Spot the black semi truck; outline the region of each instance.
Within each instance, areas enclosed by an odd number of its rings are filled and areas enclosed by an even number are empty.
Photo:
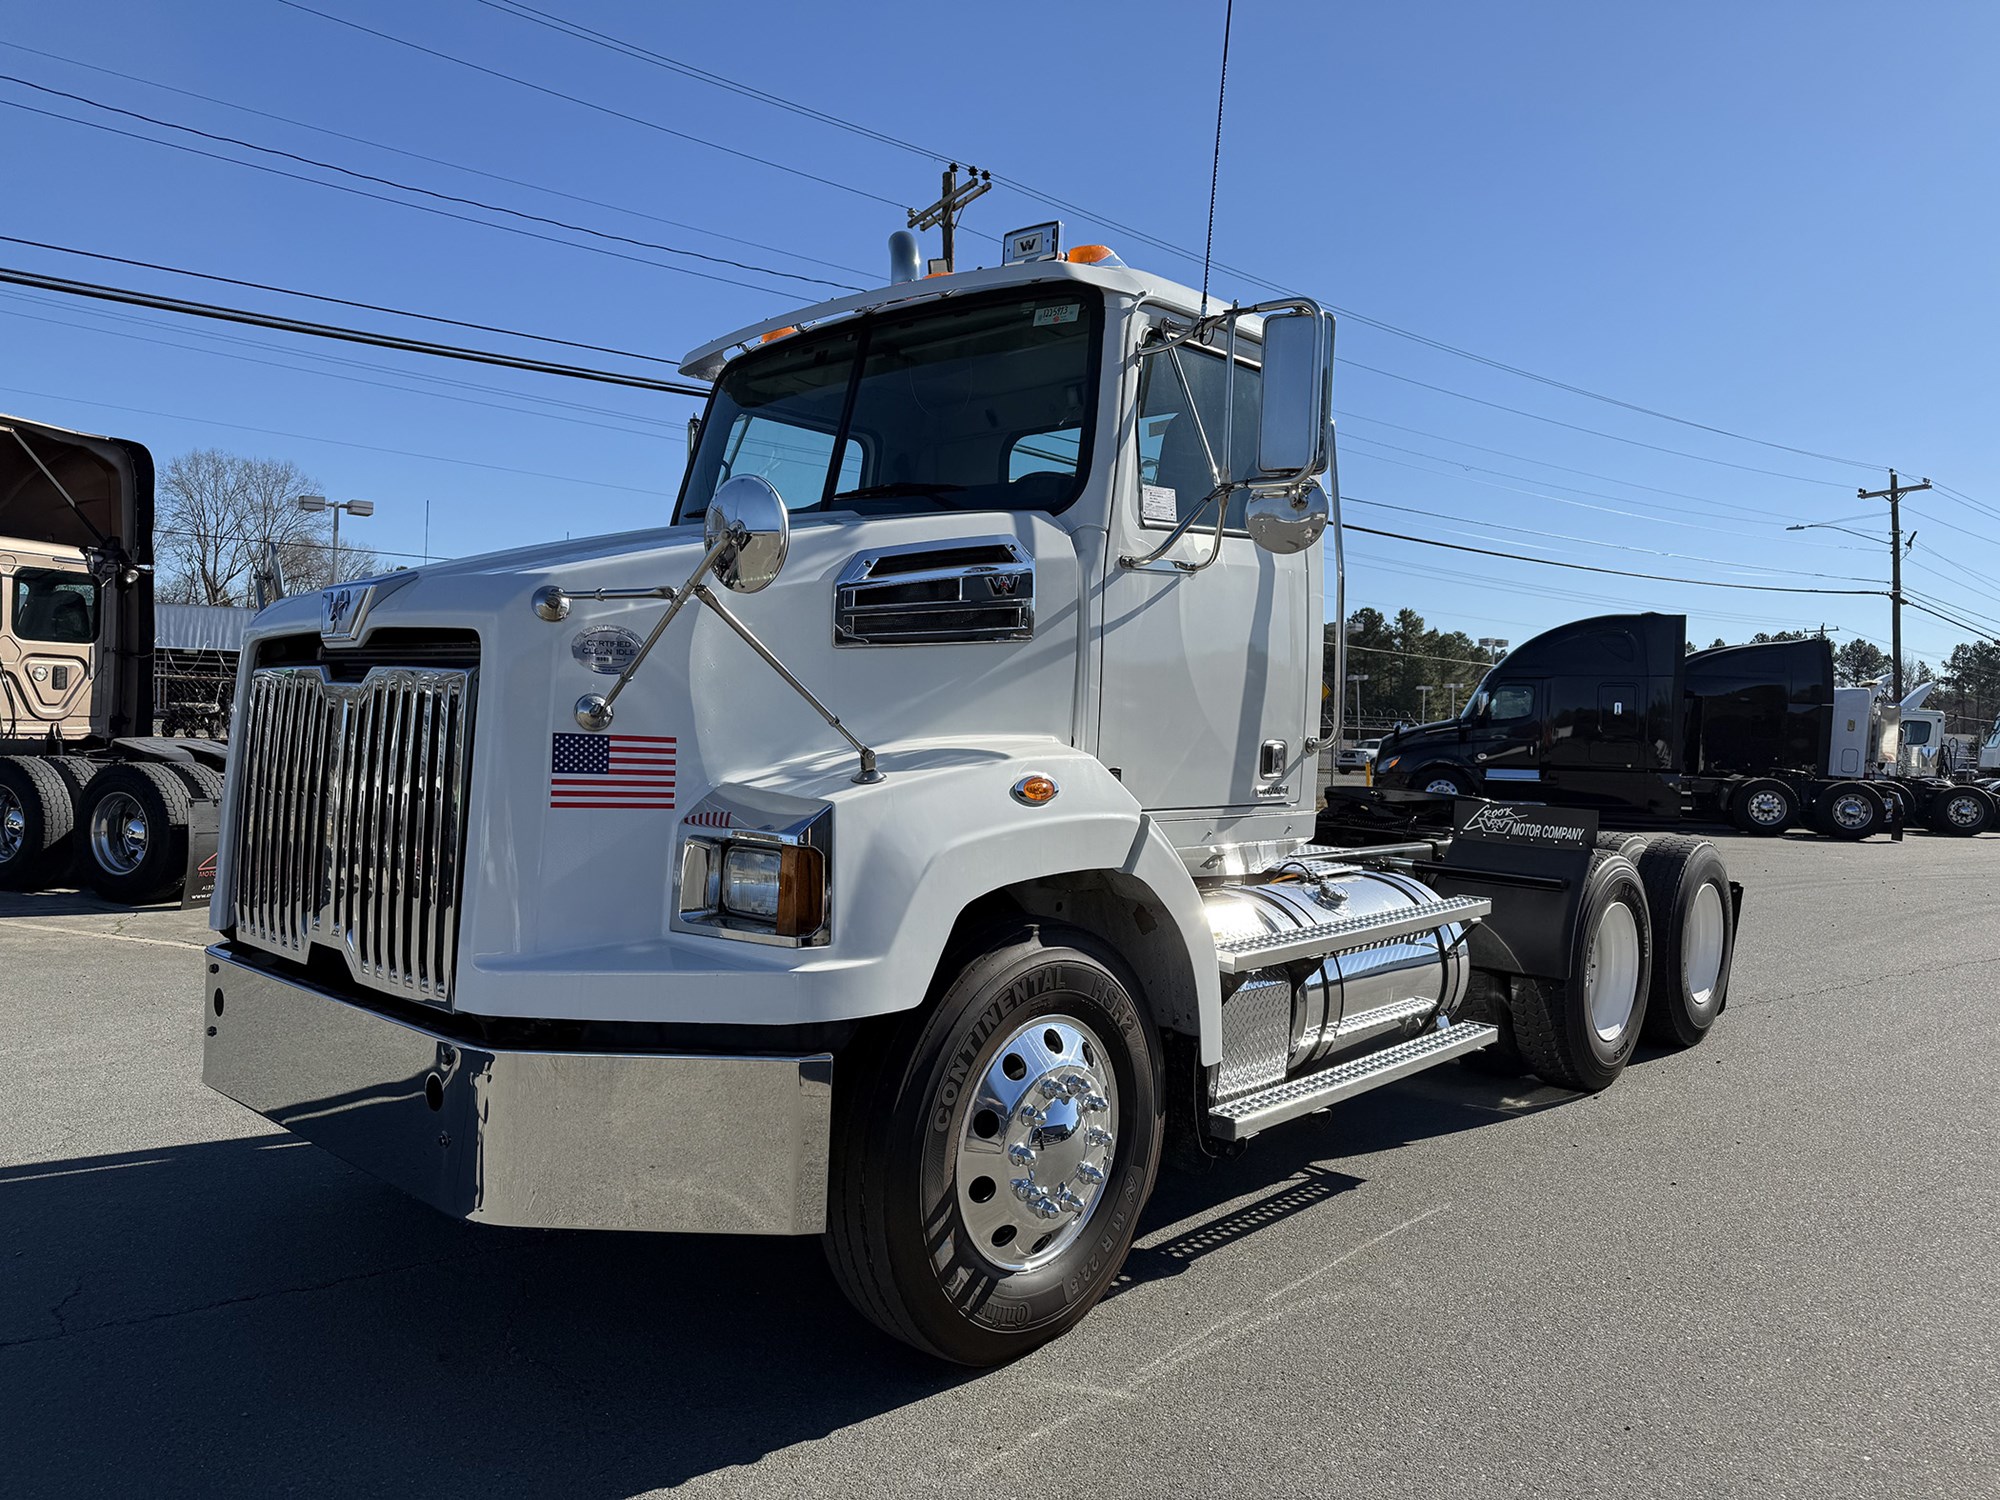
[[[1595,809],[1608,820],[1663,824],[1691,819],[1727,820],[1747,832],[1773,835],[1802,822],[1833,838],[1858,839],[1917,820],[1942,833],[1970,835],[2000,824],[1992,794],[1932,775],[1913,775],[1899,743],[1904,711],[1871,687],[1836,688],[1831,644],[1822,638],[1685,651],[1685,616],[1645,613],[1594,617],[1553,629],[1525,643],[1485,676],[1457,718],[1399,731],[1380,742],[1372,785],[1391,792],[1500,797]]]

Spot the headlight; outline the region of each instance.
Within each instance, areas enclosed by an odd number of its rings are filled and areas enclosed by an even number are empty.
[[[731,845],[725,854],[720,893],[721,907],[733,914],[775,922],[779,910],[782,856],[779,850]]]
[[[676,926],[795,946],[827,942],[828,862],[823,843],[828,825],[824,817],[810,821],[796,842],[784,833],[733,838],[688,836],[682,852]]]

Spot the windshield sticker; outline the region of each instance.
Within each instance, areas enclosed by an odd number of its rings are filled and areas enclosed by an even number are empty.
[[[1081,308],[1080,303],[1039,307],[1033,315],[1033,326],[1042,327],[1077,321]]]
[[[1177,492],[1174,487],[1142,484],[1142,520],[1149,522],[1172,522],[1176,520],[1178,511]]]

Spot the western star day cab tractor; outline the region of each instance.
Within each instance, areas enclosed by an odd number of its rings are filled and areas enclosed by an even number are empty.
[[[1683,1047],[1701,1039],[1725,1003],[1739,897],[1712,846],[1690,838],[1598,849],[1590,816],[1467,801],[1454,836],[1361,850],[1313,844],[1326,582],[1341,577],[1330,509],[1332,319],[1304,298],[1206,313],[1200,295],[1091,250],[1062,254],[1056,225],[1010,235],[1002,267],[917,279],[907,259],[889,286],[772,318],[694,351],[683,369],[714,385],[670,527],[428,566],[266,609],[245,646],[203,999],[207,1083],[446,1213],[497,1224],[817,1235],[859,1310],[918,1349],[976,1366],[1014,1357],[1076,1323],[1118,1274],[1164,1155],[1226,1157],[1264,1129],[1475,1051],[1580,1090],[1609,1086],[1644,1032]]]

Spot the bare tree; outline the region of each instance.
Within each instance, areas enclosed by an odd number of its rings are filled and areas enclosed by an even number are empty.
[[[232,604],[251,603],[251,572],[267,541],[276,544],[288,587],[296,591],[320,587],[334,579],[330,516],[299,511],[296,498],[319,487],[292,460],[250,457],[200,448],[174,458],[159,474],[156,534],[157,596],[165,602]],[[338,576],[351,579],[379,571],[379,561],[370,550],[343,545],[338,561]]]

